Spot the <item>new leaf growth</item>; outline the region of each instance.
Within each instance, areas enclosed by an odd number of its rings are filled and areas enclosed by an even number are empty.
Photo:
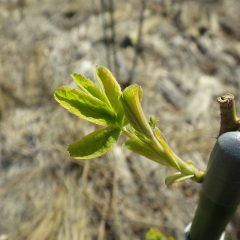
[[[117,142],[122,132],[128,139],[124,144],[125,147],[160,164],[176,169],[177,173],[166,178],[166,185],[171,183],[187,179],[191,179],[197,182],[202,182],[205,173],[197,169],[191,164],[184,161],[177,156],[171,149],[164,138],[161,132],[156,126],[156,120],[152,117],[148,122],[141,105],[143,94],[141,87],[135,84],[131,85],[122,91],[120,86],[117,81],[109,70],[102,66],[96,68],[97,79],[100,85],[100,87],[83,75],[77,73],[71,74],[72,78],[79,88],[75,89],[67,87],[61,87],[56,90],[54,96],[57,102],[66,109],[77,116],[101,126],[100,128],[77,141],[71,144],[68,148],[71,157],[78,159],[89,159],[99,157],[110,151]]]

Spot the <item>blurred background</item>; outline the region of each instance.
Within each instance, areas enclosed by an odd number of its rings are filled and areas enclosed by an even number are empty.
[[[63,85],[74,86],[69,74],[76,72],[81,72],[94,80],[94,67],[99,64],[109,67],[123,87],[133,83],[141,85],[144,90],[143,107],[148,116],[153,115],[159,119],[158,125],[174,151],[186,160],[192,159],[197,167],[205,169],[209,154],[218,134],[219,122],[219,111],[216,97],[229,91],[235,95],[238,109],[240,111],[240,0],[234,0],[118,0],[0,0],[0,240],[134,240],[145,239],[145,233],[151,227],[156,227],[164,232],[181,240],[185,226],[191,221],[196,207],[200,186],[189,181],[169,187],[165,186],[164,179],[171,171],[151,161],[125,150],[118,146],[106,156],[88,161],[73,162],[69,157],[66,148],[71,142],[80,138],[93,130],[95,126],[70,114],[58,105],[53,98],[54,89]],[[227,229],[228,239],[240,240],[240,214],[238,210]]]

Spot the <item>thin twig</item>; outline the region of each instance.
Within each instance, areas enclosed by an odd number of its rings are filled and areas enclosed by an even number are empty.
[[[117,80],[119,76],[119,66],[117,58],[116,40],[116,25],[114,16],[115,8],[114,4],[114,0],[109,0],[109,9],[110,19],[111,35],[112,53],[113,58],[114,70]]]
[[[103,0],[101,0],[101,9],[102,23],[103,39],[104,43],[105,41],[106,49],[106,56],[107,66],[110,70],[111,68],[111,63],[110,54],[110,50],[108,42],[107,29],[107,23],[105,15],[106,10],[107,12],[106,2]]]
[[[127,83],[127,85],[130,85],[132,82],[135,74],[135,70],[137,65],[138,58],[142,47],[142,41],[143,29],[144,17],[144,13],[146,6],[146,0],[142,0],[141,3],[141,9],[139,18],[139,22],[138,27],[139,25],[138,31],[137,44],[136,42],[135,48],[135,52],[132,64],[132,67],[130,71]]]

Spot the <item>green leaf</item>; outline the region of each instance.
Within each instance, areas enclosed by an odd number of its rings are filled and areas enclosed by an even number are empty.
[[[121,95],[122,94],[120,85],[118,83],[110,71],[106,68],[102,66],[99,66],[96,68],[97,78],[100,84],[110,103],[115,111],[118,112],[122,109],[122,107],[119,99]]]
[[[152,132],[150,127],[143,112],[140,101],[141,101],[143,93],[141,87],[135,84],[131,85],[124,90],[121,98],[124,111],[127,118],[131,125],[138,131],[148,136],[152,136]]]
[[[109,102],[107,98],[93,82],[89,79],[84,76],[84,75],[76,73],[73,73],[71,76],[75,83],[79,86],[81,90],[97,98],[102,101],[107,103],[108,105],[109,103]]]
[[[82,118],[97,124],[105,126],[106,125],[111,124],[115,124],[116,120],[116,116],[114,112],[112,110],[107,104],[92,96],[86,93],[79,90],[66,87],[61,87],[56,90],[54,95],[57,102],[58,101],[59,102],[61,106],[62,106],[72,113]]]
[[[181,169],[178,163],[176,156],[167,143],[162,134],[159,128],[155,127],[153,129],[154,134],[161,146],[162,146],[163,150],[168,157],[169,161],[169,165],[180,170]]]
[[[150,125],[152,129],[156,128],[157,121],[155,117],[154,116],[150,116],[149,122],[149,126]]]
[[[179,172],[178,172],[170,176],[168,176],[165,180],[165,184],[167,185],[171,185],[171,184],[183,181],[187,179],[189,179],[195,176],[193,175],[185,175]]]
[[[84,137],[80,140],[73,143],[69,145],[68,150],[70,154],[71,157],[78,159],[89,159],[98,157],[110,151],[117,141],[120,135],[121,130],[119,128],[115,127],[105,127],[93,132],[90,134]]]
[[[169,237],[165,236],[162,232],[155,228],[150,228],[146,234],[146,240],[174,240],[174,238],[173,237]]]
[[[137,139],[132,140],[134,139],[129,140],[124,143],[124,147],[125,147],[130,150],[152,160],[162,164],[165,165],[169,165],[164,154],[165,153],[156,152],[155,149],[152,148],[151,143],[148,144],[148,143],[143,142],[139,139],[135,138]]]

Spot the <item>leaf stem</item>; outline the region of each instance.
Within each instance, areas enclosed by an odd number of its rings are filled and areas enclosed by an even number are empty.
[[[193,177],[191,179],[196,182],[202,182],[204,178],[205,173],[202,171],[196,168],[191,164],[188,163],[184,161],[171,151],[167,144],[165,145],[167,146],[162,146],[161,145],[156,137],[153,134],[151,141],[152,142],[152,146],[162,157],[163,153],[168,160],[165,161],[169,163],[168,167],[169,166],[170,166],[180,171],[182,174],[187,175],[193,175]],[[132,133],[128,131],[126,127],[122,129],[122,130],[125,135],[130,138],[130,139],[139,141],[139,139]],[[169,154],[169,152],[170,150],[171,152],[171,154]],[[174,165],[174,167],[172,163],[176,163]],[[166,147],[169,149],[167,151]]]
[[[194,165],[190,164],[185,161],[184,161],[177,156],[176,157],[176,161],[178,162],[179,166],[179,171],[185,175],[189,175],[193,174],[194,175],[191,179],[196,182],[200,182],[199,183],[203,182],[205,174],[205,172],[196,168]]]
[[[135,139],[136,138],[135,135],[128,131],[126,127],[124,127],[123,129],[122,127],[122,132],[128,137],[131,139]]]

